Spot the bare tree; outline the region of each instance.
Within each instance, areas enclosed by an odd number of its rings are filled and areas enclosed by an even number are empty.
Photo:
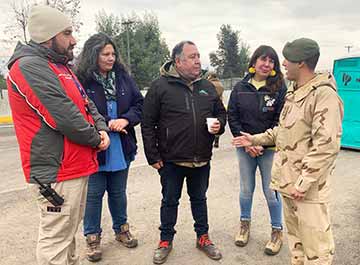
[[[46,4],[55,8],[68,15],[72,21],[74,31],[79,33],[80,29],[80,28],[83,24],[80,20],[79,16],[81,5],[81,0],[46,0],[45,3]]]
[[[30,3],[26,0],[21,0],[23,1],[13,1],[10,5],[14,16],[11,20],[15,19],[15,24],[13,20],[9,25],[5,27],[4,33],[8,36],[10,40],[14,40],[19,39],[25,41],[23,42],[27,42],[27,36],[26,29],[28,22],[28,18],[31,6],[35,4],[36,6],[36,0],[32,3]]]
[[[81,0],[47,0],[43,1],[31,0],[23,0],[19,1],[13,0],[10,5],[15,19],[15,24],[13,20],[5,28],[4,33],[12,40],[18,40],[23,41],[26,43],[28,42],[28,38],[26,29],[27,27],[30,10],[32,6],[37,5],[41,3],[54,7],[68,15],[72,21],[73,27],[76,32],[80,32],[80,28],[83,24],[79,18],[80,9],[81,5]]]

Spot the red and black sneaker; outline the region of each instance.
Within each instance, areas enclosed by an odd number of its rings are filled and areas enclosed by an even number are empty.
[[[222,255],[220,251],[212,242],[209,238],[208,234],[204,234],[197,239],[196,243],[196,247],[200,250],[204,252],[208,257],[214,260],[220,260],[222,257]]]
[[[162,264],[166,261],[168,256],[172,249],[172,242],[170,241],[161,240],[159,243],[157,250],[156,248],[155,250],[153,258],[153,263],[156,264]]]

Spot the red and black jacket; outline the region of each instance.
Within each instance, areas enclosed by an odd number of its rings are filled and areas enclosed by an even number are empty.
[[[30,45],[23,45],[19,43],[8,65],[10,71],[7,80],[9,98],[16,134],[18,140],[24,174],[27,182],[34,183],[34,176],[44,183],[59,182],[89,175],[97,171],[98,167],[95,148],[101,141],[98,131],[107,129],[103,118],[97,111],[93,102],[89,101],[84,90],[70,69],[66,66],[67,58],[59,55],[53,51],[30,41]]]

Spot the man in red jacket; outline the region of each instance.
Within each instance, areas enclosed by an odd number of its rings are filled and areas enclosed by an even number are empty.
[[[106,132],[107,128],[103,118],[97,111],[94,104],[89,100],[83,88],[67,65],[68,61],[73,60],[73,49],[76,43],[72,33],[71,23],[67,17],[58,10],[45,6],[35,6],[31,11],[28,27],[31,40],[27,45],[18,44],[8,65],[10,71],[7,80],[9,98],[16,134],[18,140],[24,174],[27,182],[33,184],[31,188],[36,195],[40,212],[40,222],[37,249],[37,258],[38,264],[79,264],[79,258],[75,251],[75,233],[83,216],[86,197],[88,175],[97,171],[98,167],[96,156],[96,150],[105,150],[109,144],[109,138]],[[57,204],[48,200],[49,194],[43,196],[39,191],[36,179],[41,183],[53,189],[65,201]]]

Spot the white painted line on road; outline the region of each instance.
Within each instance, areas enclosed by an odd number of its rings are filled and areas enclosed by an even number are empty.
[[[0,129],[3,128],[10,128],[15,127],[11,124],[0,124]]]
[[[22,187],[24,188],[7,189],[9,190],[0,191],[0,195],[3,194],[7,193],[16,192],[23,191],[27,189],[27,187]],[[129,167],[132,168],[137,168],[147,166],[149,165],[146,163],[142,163],[140,164],[136,164]]]

